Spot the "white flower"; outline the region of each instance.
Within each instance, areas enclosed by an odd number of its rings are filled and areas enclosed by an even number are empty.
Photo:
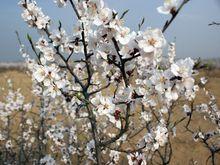
[[[191,77],[186,77],[188,78],[184,78],[182,84],[186,89],[186,90],[190,90],[194,88],[194,84],[195,80]]]
[[[98,50],[97,51],[97,56],[99,56],[103,58],[105,60],[109,59],[108,58],[108,54],[105,52]]]
[[[53,82],[60,80],[60,77],[58,73],[59,72],[59,68],[54,64],[49,65],[51,66],[47,66],[37,65],[35,67],[35,71],[33,73],[33,77],[39,82],[44,82],[44,84],[45,86],[49,86],[53,84],[52,81],[55,81]]]
[[[113,104],[112,99],[109,97],[104,97],[100,94],[97,94],[96,97],[95,96],[92,100],[91,98],[91,103],[96,106],[98,113],[101,115],[113,114],[115,110],[115,104]]]
[[[156,134],[155,139],[160,146],[164,146],[167,141],[168,136],[168,132],[167,128],[162,126],[158,125],[156,129],[155,134]]]
[[[107,24],[110,20],[112,17],[112,10],[111,10],[108,8],[104,8],[100,10],[98,14],[95,18],[93,23],[97,26],[99,26],[103,24]]]
[[[121,48],[119,53],[121,54],[123,59],[126,58],[128,58],[132,56],[129,54],[133,52],[133,45],[129,44],[125,44],[127,45],[123,45],[122,48]],[[136,52],[135,56],[137,54]]]
[[[31,23],[32,19],[33,19],[33,17],[30,12],[29,12],[26,8],[21,15],[21,16],[24,20],[25,21]]]
[[[5,135],[4,135],[0,133],[0,141],[2,141],[6,139]]]
[[[129,43],[131,39],[132,40],[135,38],[136,34],[135,32],[131,32],[130,34],[130,29],[127,27],[123,27],[121,28],[120,28],[118,32],[116,34],[116,40],[118,41],[123,45],[125,45]]]
[[[157,8],[157,11],[162,14],[172,14],[173,11],[176,11],[176,9],[178,5],[179,0],[164,0],[164,6],[161,6]]]
[[[62,7],[66,6],[67,0],[54,0],[54,1],[57,5],[58,7]]]
[[[106,114],[106,112],[110,113],[114,112],[115,108],[115,104],[113,104],[112,99],[109,97],[101,97],[100,100],[100,105],[98,107],[98,112],[101,114]]]
[[[197,105],[196,108],[196,110],[203,112],[207,112],[209,108],[207,104],[202,103],[201,105]]]
[[[168,54],[169,62],[172,64],[174,61],[175,55],[176,57],[175,43],[173,42],[169,44],[168,50]]]
[[[37,47],[40,51],[44,52],[42,51],[49,45],[47,41],[44,37],[41,37],[36,44],[36,49]]]
[[[201,77],[200,80],[200,81],[204,86],[207,82],[209,80],[205,77]]]
[[[104,9],[104,1],[102,0],[90,0],[86,3],[87,5],[86,12],[87,12],[89,17],[93,17],[97,15],[97,12],[98,14],[103,7]]]
[[[26,122],[26,124],[31,125],[32,125],[33,121],[31,119],[27,119]]]
[[[111,159],[112,162],[110,162],[110,165],[114,165],[116,162],[117,164],[120,158],[120,152],[112,150],[111,150],[109,155]]]
[[[19,4],[24,8],[24,10],[22,14],[21,15],[25,22],[27,22],[30,27],[36,27],[41,30],[41,29],[45,29],[48,24],[49,24],[50,20],[51,19],[47,16],[45,16],[41,10],[41,8],[37,7],[37,6],[35,1],[31,2],[27,1],[27,3],[26,3],[23,1],[22,0]]]
[[[192,101],[195,97],[195,92],[192,90],[186,90],[185,92],[185,96],[187,100]]]
[[[88,155],[88,159],[94,160],[95,145],[95,144],[94,140],[92,140],[88,142],[86,146],[86,151],[84,152]]]
[[[48,24],[49,24],[50,18],[48,16],[44,16],[42,17],[38,17],[37,22],[36,20],[36,24],[38,29],[45,29]]]
[[[58,46],[67,42],[68,40],[68,38],[67,38],[65,30],[62,28],[59,30],[53,31],[51,35],[50,34],[50,38],[51,38],[53,42],[53,46]]]
[[[80,46],[79,45],[75,45],[69,42],[66,42],[62,44],[60,48],[61,48],[61,51],[67,53],[68,54],[72,53],[73,49],[75,53],[78,53],[80,50]]]
[[[45,78],[47,76],[47,72],[46,72],[44,67],[40,65],[38,66],[37,67],[34,73],[33,72],[33,76],[38,82],[42,82]]]
[[[121,101],[128,102],[132,100],[133,88],[130,86],[126,88],[122,87],[119,88],[115,97],[117,100],[117,101]]]
[[[205,137],[203,133],[202,132],[198,132],[198,137],[202,139],[206,138]]]
[[[54,57],[55,53],[54,49],[50,47],[47,47],[43,49],[44,58],[48,61],[50,61],[51,62],[55,60]]]
[[[12,146],[12,141],[10,140],[8,140],[5,145],[6,149],[10,150],[11,148],[12,150],[13,144]]]
[[[159,29],[149,29],[147,30],[143,33],[143,39],[139,40],[138,42],[138,46],[142,49],[143,49],[144,52],[149,53],[154,52],[156,48],[157,49],[161,49],[164,45],[165,47],[166,41],[161,30]]]
[[[165,93],[165,95],[168,100],[169,101],[173,101],[171,100],[176,101],[177,100],[179,96],[178,95],[177,91],[176,90],[172,90],[170,86]]]
[[[156,90],[160,93],[164,93],[166,88],[167,88],[168,84],[168,75],[167,77],[166,72],[157,71],[156,70],[150,78],[151,83],[154,85]]]
[[[152,114],[148,112],[144,111],[142,111],[141,114],[141,119],[142,117],[144,121],[145,120],[147,122],[151,121],[152,119]]]
[[[52,155],[46,155],[45,157],[40,160],[40,164],[43,165],[43,164],[46,165],[55,165],[56,164],[55,161],[51,156]]]
[[[122,19],[118,19],[116,16],[116,18],[110,21],[109,26],[109,27],[119,31],[120,27],[122,27],[124,23],[124,20]]]
[[[116,119],[116,116],[112,116],[115,114],[107,114],[109,121],[115,125],[118,129],[121,129],[121,120],[120,119]],[[116,112],[117,112],[117,111],[116,110]]]
[[[189,77],[191,76],[193,71],[194,62],[191,58],[187,58],[183,60],[182,59],[177,61],[177,62],[172,64],[171,67],[171,71],[175,76],[179,76],[183,78]]]
[[[137,152],[133,153],[131,153],[127,155],[128,163],[130,165],[146,165],[147,164],[146,160],[146,156],[144,154]]]
[[[52,85],[48,86],[48,87],[45,91],[44,89],[43,95],[46,96],[51,96],[53,98],[57,97],[55,96],[60,96],[62,94],[60,90],[57,86],[58,85]]]
[[[168,113],[168,108],[164,106],[160,109],[161,113],[167,114],[165,113]]]
[[[66,85],[68,81],[64,80],[66,79],[61,79],[56,81],[55,82],[55,83],[57,87],[57,88],[62,89],[64,86],[65,88],[65,84]]]
[[[30,110],[32,108],[32,104],[28,103],[28,104],[23,105],[23,109],[26,111]]]
[[[191,111],[190,107],[189,106],[185,104],[183,107],[184,112],[188,115]]]

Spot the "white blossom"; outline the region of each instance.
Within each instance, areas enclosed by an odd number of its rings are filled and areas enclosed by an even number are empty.
[[[55,165],[56,164],[55,161],[51,156],[52,155],[46,155],[45,157],[40,160],[40,164],[41,164],[44,165],[42,164],[47,165]]]
[[[160,146],[164,146],[167,141],[168,135],[168,131],[166,127],[159,125],[158,125],[155,132],[156,136],[155,139]]]
[[[97,110],[100,115],[104,115],[112,113],[114,113],[115,109],[115,104],[113,104],[112,99],[109,97],[105,97],[100,95],[96,95],[96,97],[91,100],[92,104],[96,106],[97,106]]]
[[[175,44],[176,43],[172,42],[169,44],[168,51],[169,62],[172,63],[170,64],[174,63],[174,59],[176,55]]]
[[[102,25],[103,24],[107,24],[110,20],[112,17],[112,11],[108,8],[105,8],[101,9],[94,19],[94,24],[98,26]]]
[[[124,28],[120,28],[118,32],[115,34],[117,34],[116,36],[116,40],[117,40],[123,45],[125,45],[129,43],[131,39],[132,40],[136,37],[136,33],[134,32],[130,32],[130,29],[126,27],[122,27]]]
[[[181,60],[183,59],[179,60],[171,65],[171,71],[175,76],[179,76],[184,78],[189,77],[191,76],[193,71],[194,62],[191,58],[187,58],[183,60]]]
[[[67,2],[67,0],[54,0],[54,1],[57,5],[58,7],[62,7],[66,6]]]
[[[50,19],[47,15],[46,17],[41,10],[42,9],[38,7],[35,1],[31,2],[27,1],[28,2],[22,1],[19,2],[19,3],[21,7],[25,8],[24,9],[23,13],[21,15],[25,22],[27,22],[30,27],[36,27],[41,30],[46,28],[47,26],[48,24],[49,26]]]
[[[47,47],[43,49],[43,53],[44,57],[46,60],[51,62],[55,60],[54,55],[55,57],[55,50],[54,52],[53,48],[49,47]]]
[[[207,82],[208,81],[206,77],[201,77],[200,80],[203,85],[205,85]]]
[[[154,52],[156,48],[157,49],[161,49],[164,45],[165,47],[166,41],[161,31],[162,30],[156,29],[147,29],[143,34],[143,39],[139,40],[138,43],[139,47],[142,49],[143,49],[144,52],[149,53]]]
[[[145,155],[141,153],[135,152],[136,153],[132,153],[128,155],[127,154],[128,164],[131,165],[146,165],[147,164],[146,161]]]
[[[161,6],[157,8],[158,12],[162,14],[172,14],[172,12],[176,11],[177,5],[178,7],[179,0],[164,0],[164,6]]]

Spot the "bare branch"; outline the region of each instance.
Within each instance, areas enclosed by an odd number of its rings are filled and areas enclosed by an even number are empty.
[[[187,3],[191,0],[183,0],[183,1],[177,10],[173,13],[172,14],[172,18],[171,19],[166,21],[165,25],[163,27],[162,32],[164,33],[174,20],[179,13],[180,11],[186,3]]]
[[[210,26],[215,25],[219,26],[220,24],[220,23],[214,21],[211,23],[207,25]]]

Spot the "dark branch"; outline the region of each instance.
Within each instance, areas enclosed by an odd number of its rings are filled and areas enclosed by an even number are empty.
[[[180,11],[186,3],[190,1],[191,0],[183,0],[183,1],[177,10],[173,13],[172,14],[172,18],[171,19],[166,21],[165,26],[164,24],[162,32],[164,33],[170,25],[174,20],[179,13]]]

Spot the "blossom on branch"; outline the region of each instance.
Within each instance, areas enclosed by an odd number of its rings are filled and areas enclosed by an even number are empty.
[[[170,14],[174,14],[176,11],[177,5],[178,7],[179,0],[164,0],[164,5],[157,8],[157,11],[162,14],[167,14],[165,15]]]

